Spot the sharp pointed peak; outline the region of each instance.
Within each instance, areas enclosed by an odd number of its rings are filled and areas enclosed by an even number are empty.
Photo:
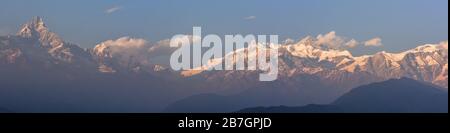
[[[48,30],[44,22],[42,17],[38,16],[36,16],[32,18],[31,21],[28,22],[24,24],[17,34],[18,35],[24,37],[32,37],[37,35],[38,33],[39,32],[46,31]]]
[[[33,17],[31,22],[37,25],[45,25],[45,24],[42,17],[38,16],[34,16],[36,17]]]
[[[62,39],[55,33],[51,32],[46,26],[42,18],[43,17],[37,16],[35,17],[34,17],[28,22],[24,24],[17,34],[17,36],[23,37],[26,38],[31,38],[39,40],[42,44],[46,46],[51,45],[52,48],[58,47],[64,43]]]

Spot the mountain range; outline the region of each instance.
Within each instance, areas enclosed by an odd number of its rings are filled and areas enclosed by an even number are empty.
[[[309,105],[301,107],[289,107],[285,106],[271,107],[260,107],[243,109],[237,112],[254,113],[307,113],[350,113],[444,113],[448,112],[448,93],[435,86],[426,83],[422,83],[408,78],[403,78],[401,79],[393,79],[377,83],[361,86],[354,89],[350,92],[342,96],[332,103],[327,105]]]
[[[290,106],[299,106],[311,104],[329,104],[358,86],[404,77],[437,85],[443,91],[448,92],[448,40],[437,44],[426,44],[403,52],[395,53],[380,52],[373,55],[353,56],[349,51],[324,47],[316,44],[318,40],[312,37],[307,37],[297,42],[282,43],[278,48],[279,54],[279,78],[272,82],[258,82],[259,71],[172,71],[165,63],[157,63],[153,58],[169,56],[173,49],[169,47],[166,39],[155,44],[150,44],[144,40],[127,37],[106,41],[98,44],[93,48],[82,48],[77,45],[66,42],[55,33],[50,31],[41,17],[35,17],[29,22],[23,25],[16,35],[0,36],[0,73],[8,76],[1,76],[0,106],[18,112],[52,112],[56,111],[65,112],[103,112],[107,110],[113,112],[161,112],[164,108],[171,111],[174,104],[179,103],[191,98],[204,99],[203,97],[220,100],[227,99],[222,97],[232,96],[241,100],[242,105],[222,110],[233,111],[245,107],[285,105]],[[204,64],[211,67],[216,64]],[[186,103],[185,105],[193,105],[196,103]]]

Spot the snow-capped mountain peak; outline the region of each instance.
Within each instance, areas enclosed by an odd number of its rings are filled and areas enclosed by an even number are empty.
[[[72,62],[75,55],[86,55],[86,51],[78,46],[67,43],[55,33],[50,31],[43,20],[43,18],[36,16],[30,21],[22,25],[22,28],[17,32],[16,36],[25,40],[29,41],[28,44],[40,44],[37,46],[46,50],[48,54],[49,54],[56,59],[61,61],[68,62]]]
[[[436,84],[447,88],[448,74],[448,40],[437,44],[425,44],[412,49],[401,52],[391,53],[383,51],[372,55],[357,56],[353,56],[352,53],[342,48],[323,47],[323,45],[318,45],[316,38],[308,37],[297,42],[290,41],[271,48],[279,50],[279,76],[281,80],[288,80],[300,78],[306,75],[311,76],[315,76],[321,80],[343,83],[345,87],[349,88],[366,83],[393,78],[407,77]],[[103,73],[114,73],[118,72],[129,73],[138,73],[145,72],[153,74],[171,72],[168,68],[163,65],[157,65],[149,59],[153,56],[147,52],[152,47],[148,42],[142,39],[127,37],[123,37],[116,40],[108,40],[97,45],[89,52],[77,46],[66,43],[56,34],[50,31],[41,17],[35,17],[29,22],[23,25],[15,37],[3,37],[1,41],[4,46],[0,51],[0,58],[4,58],[6,63],[23,62],[30,59],[24,57],[36,57],[32,60],[38,60],[46,63],[48,62],[56,64],[63,62],[68,62],[75,66],[79,66],[89,64],[89,67]],[[231,65],[237,61],[248,60],[252,61],[258,59],[250,57],[257,57],[257,52],[247,52],[254,51],[245,48],[236,51],[237,58],[221,58],[211,59],[207,64],[203,64],[201,68],[180,72],[182,77],[200,76],[210,80],[216,79],[220,81],[225,78],[232,82],[239,77],[246,78],[251,82],[258,71],[219,71],[203,72],[206,70],[221,65],[229,59],[231,59]],[[366,81],[347,83],[357,79],[360,80],[366,79]],[[235,56],[231,53],[225,53],[224,57]],[[248,47],[254,49],[263,49],[258,45],[254,45],[258,47]],[[243,53],[251,55],[246,57]]]
[[[17,33],[18,36],[26,38],[30,38],[37,39],[41,42],[43,46],[54,48],[59,47],[64,44],[64,42],[57,34],[50,31],[45,24],[42,18],[40,17],[34,17],[31,21],[23,25],[21,30]]]
[[[447,87],[444,81],[448,80],[445,72],[448,62],[448,44],[446,41],[439,44],[427,44],[419,46],[413,49],[402,52],[395,53],[391,53],[384,51],[371,55],[353,56],[348,50],[332,49],[328,49],[316,46],[312,44],[312,40],[307,38],[295,43],[281,45],[278,49],[281,53],[279,59],[279,73],[279,77],[284,77],[289,78],[304,74],[315,75],[319,74],[321,77],[334,79],[354,77],[371,75],[375,79],[385,79],[407,77],[419,80],[435,83],[440,86]],[[185,71],[180,74],[188,77],[200,74],[202,71]],[[206,77],[226,77],[226,75],[218,75],[215,73],[207,73]],[[212,62],[204,66],[215,66],[217,63]],[[238,74],[243,72],[234,72]],[[348,79],[339,79],[344,80]]]
[[[350,52],[346,50],[330,49],[324,49],[320,47],[313,45],[313,41],[311,37],[308,37],[295,44],[286,45],[281,49],[286,49],[288,53],[296,57],[305,58],[316,59],[320,62],[321,61],[327,61],[335,63],[339,63],[343,61],[344,60],[348,60],[352,58],[353,58],[353,56]]]
[[[441,50],[443,48],[442,45],[430,44],[424,44],[426,45],[419,46],[414,49],[413,49],[407,52],[426,52],[430,53],[431,52],[435,52]]]
[[[18,36],[25,37],[39,37],[42,32],[48,31],[47,27],[46,27],[44,22],[43,21],[41,17],[34,17],[31,21],[23,25],[21,29],[17,34]]]

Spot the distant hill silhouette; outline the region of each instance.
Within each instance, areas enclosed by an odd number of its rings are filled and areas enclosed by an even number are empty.
[[[314,96],[326,96],[333,97],[325,94],[335,93],[336,88],[320,89],[325,86],[318,85],[314,85],[320,83],[314,82],[306,83],[310,80],[303,80],[298,82],[305,83],[305,86],[316,86],[314,87],[309,87],[299,86],[297,90],[284,89],[288,88],[285,83],[276,81],[265,84],[254,88],[250,88],[245,91],[235,94],[226,95],[214,94],[210,93],[194,95],[186,97],[168,105],[163,112],[178,113],[224,113],[231,112],[245,108],[253,107],[258,106],[276,106],[280,105],[299,106],[307,105],[309,103],[315,103],[310,99]],[[313,93],[309,90],[316,90],[313,92],[318,92],[319,90],[324,93],[319,94],[317,93]],[[319,102],[322,103],[328,103],[332,102],[335,98],[325,98],[327,99],[331,99],[330,102]],[[302,91],[296,91],[298,90],[304,90]]]
[[[287,107],[283,106],[279,107],[265,107],[249,108],[238,111],[239,112],[260,112],[283,113],[326,113],[331,112],[342,113],[346,112],[369,113],[437,113],[448,112],[448,92],[443,91],[438,88],[428,84],[419,82],[418,81],[406,78],[394,79],[382,82],[361,86],[356,88],[339,98],[333,103],[329,105],[311,105],[299,107]]]
[[[243,113],[288,113],[333,113],[342,112],[346,111],[337,106],[329,105],[321,105],[311,104],[309,105],[298,107],[281,106],[271,107],[259,107],[242,109],[242,110],[236,112]]]
[[[234,100],[229,97],[213,94],[199,94],[201,95],[196,95],[188,97],[182,100],[180,100],[172,104],[165,109],[164,112],[173,113],[181,113],[179,112],[188,113],[207,113],[211,112],[220,113],[232,112],[234,110],[238,110],[240,106],[236,107],[234,103],[235,103]]]

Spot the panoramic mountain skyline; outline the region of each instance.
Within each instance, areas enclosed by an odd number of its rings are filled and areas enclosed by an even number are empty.
[[[318,130],[380,129],[385,130],[399,129],[428,130],[447,129],[448,99],[448,0],[0,0],[0,121],[0,128],[28,129],[61,128],[85,128],[138,130],[188,132],[244,131],[253,132],[303,131],[307,129]]]
[[[258,71],[173,71],[165,63],[157,63],[155,57],[162,57],[169,56],[175,48],[168,47],[167,40],[160,41],[157,45],[149,45],[147,41],[143,39],[128,37],[104,41],[91,48],[82,48],[76,44],[68,43],[56,33],[51,30],[41,17],[35,17],[30,21],[24,24],[15,35],[0,36],[0,73],[8,76],[2,76],[0,81],[2,85],[0,100],[0,107],[16,112],[159,112],[163,111],[174,112],[183,112],[183,108],[175,107],[180,103],[185,106],[201,109],[213,107],[209,102],[214,101],[228,105],[215,108],[228,112],[235,111],[243,108],[261,106],[301,106],[311,104],[328,104],[351,91],[358,86],[405,77],[435,85],[442,91],[448,93],[448,41],[444,41],[434,44],[425,44],[397,53],[379,52],[372,55],[354,56],[348,51],[338,47],[346,47],[355,41],[337,36],[333,32],[315,37],[311,36],[304,38],[299,41],[286,41],[276,48],[279,52],[279,68],[278,79],[272,82],[258,82]],[[376,38],[365,43],[372,44],[378,44]],[[198,102],[182,103],[191,99]],[[237,61],[245,57],[236,57]],[[196,41],[190,36],[192,41]]]
[[[287,106],[317,109],[323,107],[333,110],[335,103],[362,112],[408,112],[412,110],[431,113],[435,110],[426,110],[428,104],[442,100],[441,93],[448,94],[448,0],[379,0],[375,1],[361,0],[291,0],[271,1],[267,0],[195,1],[174,0],[132,1],[118,0],[106,1],[4,0],[0,6],[0,81],[0,110],[10,112],[231,112],[259,106],[268,107]],[[389,99],[408,106],[402,109],[379,106],[372,108],[369,104],[378,103],[391,106]],[[258,35],[245,41],[239,47],[239,35]],[[227,41],[227,35],[237,35],[233,49]],[[270,43],[260,42],[260,35],[270,37]],[[270,75],[271,79],[261,80],[261,74]],[[208,71],[213,68],[228,68],[232,69]],[[189,69],[178,70],[176,66],[182,66]],[[173,42],[184,43],[176,47]],[[439,96],[432,98],[435,92],[439,92]],[[265,59],[271,63],[260,64]],[[444,104],[436,104],[438,110]],[[360,110],[366,107],[374,110]],[[418,99],[431,99],[426,102]],[[371,96],[367,92],[376,93]],[[411,82],[412,86],[404,82]]]
[[[436,43],[448,39],[448,1],[444,0],[425,1],[421,0],[405,0],[393,1],[385,0],[374,2],[369,2],[370,6],[365,2],[358,0],[330,1],[319,1],[312,0],[300,1],[293,0],[279,1],[238,1],[220,2],[198,1],[193,2],[179,1],[101,1],[76,1],[66,2],[47,0],[40,1],[6,0],[0,7],[0,17],[5,19],[0,22],[0,35],[14,34],[19,27],[17,24],[23,23],[33,16],[42,16],[52,28],[56,32],[68,42],[75,43],[84,48],[89,48],[106,40],[115,40],[122,37],[128,37],[143,39],[153,44],[171,37],[176,34],[190,34],[192,26],[203,26],[204,33],[221,35],[230,34],[279,34],[281,40],[293,39],[297,40],[309,35],[315,36],[321,34],[334,33],[350,40],[354,39],[353,45],[356,41],[360,43],[359,47],[348,49],[355,55],[373,54],[380,51],[399,52],[427,43]],[[367,46],[379,46],[377,47],[364,47]]]

